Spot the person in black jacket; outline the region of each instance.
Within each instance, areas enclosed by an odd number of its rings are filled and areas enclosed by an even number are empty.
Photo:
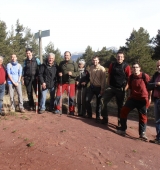
[[[42,86],[42,91],[40,103],[40,109],[39,114],[41,114],[45,112],[45,108],[46,96],[48,89],[50,93],[50,111],[53,111],[54,104],[55,92],[55,87],[57,80],[57,71],[58,67],[56,63],[55,62],[55,54],[51,53],[49,53],[49,54],[46,61],[40,66],[39,71],[39,79]]]
[[[34,104],[33,93],[33,89],[34,89],[35,94],[36,94],[37,86],[37,80],[39,65],[41,64],[39,59],[33,56],[32,51],[33,50],[29,48],[27,49],[26,50],[26,57],[27,57],[24,61],[23,65],[22,80],[22,85],[23,83],[26,87],[26,89],[28,97],[29,103],[29,108],[30,106],[29,110],[32,111],[34,110]],[[40,87],[40,83],[38,81],[38,89],[39,93],[38,97],[38,101],[40,101],[41,95]],[[32,90],[32,86],[33,88]]]
[[[152,77],[152,78],[149,83],[148,85],[148,89],[150,90],[154,90],[152,92],[152,98],[154,102],[154,113],[155,117],[156,129],[157,134],[155,139],[154,140],[150,140],[151,144],[152,143],[160,144],[160,60],[158,60],[156,64],[157,70]]]

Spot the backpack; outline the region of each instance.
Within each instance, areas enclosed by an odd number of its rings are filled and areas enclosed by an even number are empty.
[[[146,76],[144,72],[142,72],[142,77],[140,78],[136,77],[138,78],[135,78],[133,74],[130,75],[130,83],[132,83],[133,79],[141,79],[144,81],[147,91],[149,89],[147,88],[148,82],[146,80]]]
[[[36,74],[37,73],[37,69],[39,69],[38,65],[39,67],[39,59],[35,57],[34,56],[34,60],[31,61],[34,62],[35,62],[35,67],[32,67],[31,71],[32,71],[31,73],[29,67],[27,67],[28,61],[26,58],[24,61],[23,68],[23,72],[25,76],[31,76]]]

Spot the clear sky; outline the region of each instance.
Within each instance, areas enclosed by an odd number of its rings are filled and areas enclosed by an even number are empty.
[[[84,51],[89,44],[93,50],[101,50],[103,46],[110,47],[114,46],[118,48],[125,45],[126,38],[129,38],[131,31],[132,33],[133,28],[137,30],[141,27],[147,30],[151,37],[156,36],[158,29],[160,29],[160,0],[91,0],[25,0],[1,0],[0,5],[0,20],[4,21],[7,25],[8,29],[10,29],[11,25],[15,25],[17,19],[19,19],[21,24],[26,27],[29,27],[34,34],[40,30],[46,30],[50,29],[51,36],[43,38],[42,43],[44,48],[51,40],[54,44],[55,48],[59,48],[62,53],[67,50],[74,52]]]

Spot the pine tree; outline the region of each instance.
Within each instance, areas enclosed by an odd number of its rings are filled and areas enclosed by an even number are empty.
[[[4,64],[5,62],[6,57],[10,54],[9,44],[9,40],[7,38],[7,34],[8,34],[6,30],[7,28],[5,22],[1,21],[0,22],[0,55],[4,57]]]
[[[152,56],[153,59],[160,60],[160,30],[158,30],[158,35],[157,33],[156,38],[153,38],[153,44],[156,46],[153,48],[154,52]]]
[[[55,59],[56,63],[60,64],[59,63],[64,59],[62,59],[60,50],[57,48],[55,51],[54,45],[51,41],[45,48],[45,54],[43,56],[44,59],[49,53],[54,53],[55,55]]]
[[[150,44],[151,42],[149,34],[144,28],[140,27],[139,31],[133,30],[130,36],[127,40],[125,44],[127,45],[125,47],[121,47],[121,50],[124,50],[126,54],[126,60],[131,64],[133,63],[131,62],[138,61],[140,63],[142,70],[143,71],[149,74],[151,74],[156,70],[153,70],[154,61],[153,61],[151,57],[152,55],[152,49]]]

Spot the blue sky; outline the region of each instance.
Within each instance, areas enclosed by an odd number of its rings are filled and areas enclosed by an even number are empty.
[[[160,27],[159,20],[160,22],[160,9],[159,11],[160,4],[160,0],[131,0],[133,1],[125,0],[75,0],[31,0],[6,0],[1,2],[0,19],[1,20],[6,22],[8,29],[10,29],[11,25],[15,25],[17,19],[19,19],[21,24],[31,29],[32,33],[36,33],[39,30],[46,30],[50,29],[51,35],[50,37],[45,37],[42,41],[43,47],[47,45],[51,40],[57,49],[58,47],[62,53],[67,50],[74,52],[84,51],[89,44],[94,50],[100,50],[103,46],[109,47],[114,46],[118,48],[121,46],[125,45],[126,40],[130,35],[134,27],[137,31],[140,27],[142,27],[147,30],[151,37],[156,36],[157,32]]]

